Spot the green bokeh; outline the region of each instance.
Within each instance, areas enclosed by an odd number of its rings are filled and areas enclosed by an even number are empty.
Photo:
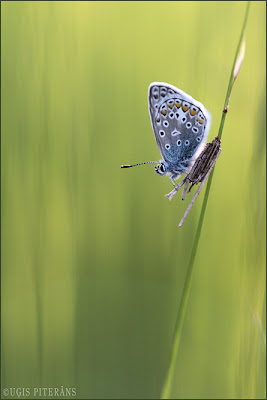
[[[33,387],[75,387],[79,398],[159,398],[168,362],[176,315],[203,197],[201,193],[182,229],[177,227],[190,199],[182,201],[179,193],[170,203],[163,195],[171,190],[170,180],[157,177],[151,165],[121,171],[120,164],[157,160],[159,155],[150,124],[147,103],[147,88],[152,81],[163,81],[175,85],[203,103],[213,116],[209,140],[217,134],[230,72],[245,12],[246,1],[218,2],[39,2],[16,2],[2,2],[2,205],[2,388]],[[232,94],[222,140],[222,151],[216,167],[198,252],[172,392],[174,398],[265,398],[265,206],[266,64],[266,2],[252,1],[246,33],[246,56]]]

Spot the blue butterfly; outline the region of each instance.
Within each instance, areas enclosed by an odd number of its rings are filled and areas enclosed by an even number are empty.
[[[155,172],[162,176],[169,175],[170,179],[174,186],[177,186],[176,179],[190,171],[195,160],[202,150],[210,128],[211,122],[211,115],[202,104],[181,90],[169,84],[154,82],[149,86],[148,97],[149,110],[151,122],[155,137],[162,159],[158,162],[153,161],[131,165],[123,165],[122,168],[126,168],[149,163],[158,163]]]

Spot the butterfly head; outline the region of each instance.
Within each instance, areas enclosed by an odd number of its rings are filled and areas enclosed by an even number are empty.
[[[158,165],[155,168],[155,172],[160,175],[163,176],[167,174],[169,172],[167,167],[165,163],[162,161],[160,161]]]

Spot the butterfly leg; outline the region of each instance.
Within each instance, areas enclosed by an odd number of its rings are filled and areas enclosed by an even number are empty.
[[[174,187],[176,188],[178,185],[177,181],[176,183],[176,178],[177,180],[180,176],[179,174],[178,176],[174,174],[170,176],[170,180]]]
[[[178,186],[177,185],[176,181],[173,179],[172,178],[170,175],[170,180],[174,187]]]
[[[170,201],[176,193],[177,193],[184,184],[186,180],[186,178],[184,178],[178,185],[174,180],[174,178],[171,179],[177,184],[171,192],[165,195],[165,196],[169,198]]]

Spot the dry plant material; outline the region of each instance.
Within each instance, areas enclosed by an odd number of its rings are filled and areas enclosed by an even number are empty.
[[[200,192],[211,171],[213,169],[221,151],[221,141],[219,137],[215,137],[211,143],[207,143],[188,174],[180,183],[177,187],[176,187],[168,194],[166,196],[170,201],[184,184],[184,188],[182,196],[182,200],[184,200],[186,195],[190,192],[193,186],[201,182],[201,184],[196,192],[187,209],[179,225],[180,228],[183,224],[192,206]]]

